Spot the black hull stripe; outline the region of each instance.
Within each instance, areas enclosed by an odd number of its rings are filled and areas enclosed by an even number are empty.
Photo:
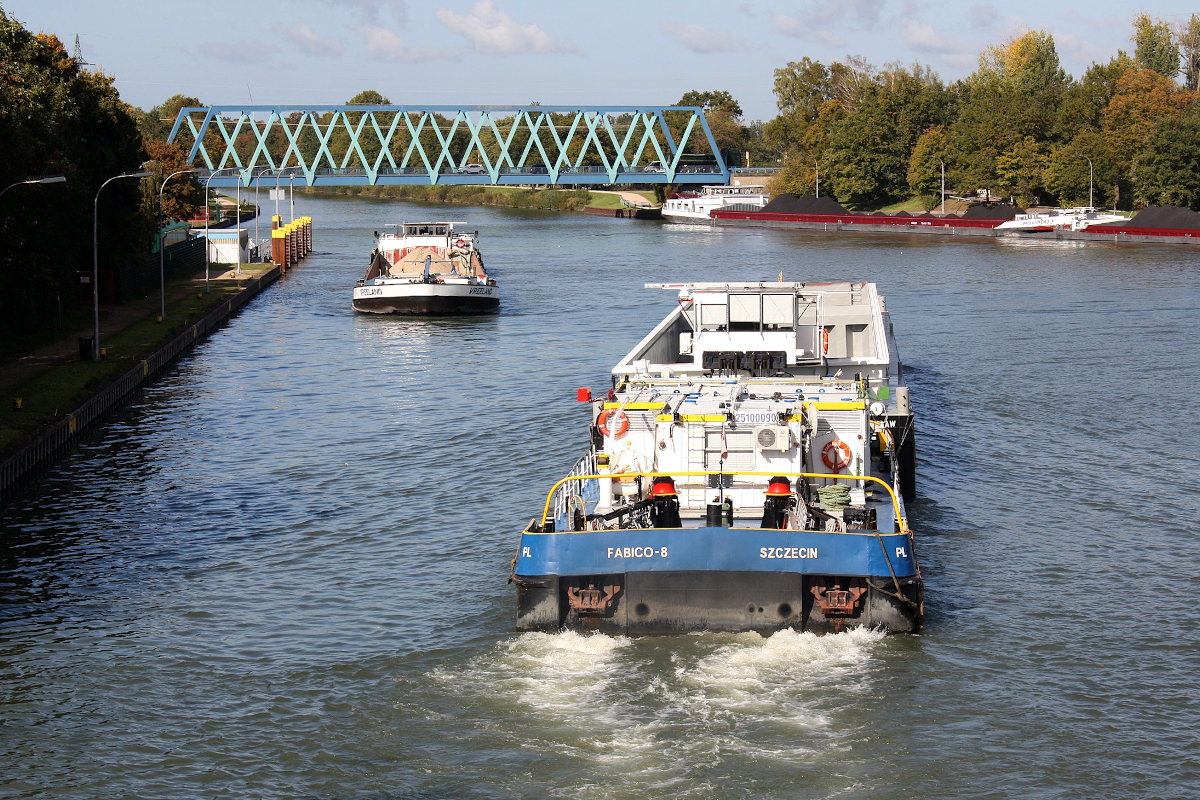
[[[498,298],[475,297],[441,297],[428,296],[424,297],[361,298],[352,300],[355,311],[370,313],[408,315],[459,315],[495,313],[499,308],[500,302]]]

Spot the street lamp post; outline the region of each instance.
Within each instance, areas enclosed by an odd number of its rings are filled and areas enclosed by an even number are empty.
[[[98,202],[101,192],[109,183],[122,178],[141,178],[150,177],[153,173],[147,170],[125,173],[114,176],[103,182],[97,191],[94,201],[94,229],[93,244],[94,266],[92,280],[93,290],[94,330],[92,354],[92,361],[98,361],[100,352],[100,337],[98,303]]]
[[[241,205],[240,192],[242,185],[242,175],[237,175],[235,222],[235,246],[236,262],[235,273],[240,276],[241,253],[240,244],[240,207]]]
[[[159,240],[158,244],[160,253],[160,319],[165,321],[165,277],[164,232],[163,193],[169,180],[179,175],[196,171],[193,167],[172,173],[164,180],[159,190]]]
[[[259,204],[259,186],[262,172],[261,170],[253,177],[255,186],[254,193],[254,202],[256,210],[255,215],[255,248],[258,248],[259,232],[259,218],[261,215],[261,208]]]
[[[205,293],[210,293],[210,277],[209,279],[210,267],[209,251],[210,243],[209,237],[210,219],[208,200],[211,180],[217,175],[222,172],[233,170],[237,168],[224,168],[211,172],[206,180],[205,189],[205,218],[206,222],[205,231],[205,246],[206,250],[205,257],[206,266],[205,285]]]
[[[945,168],[944,161],[940,157],[933,155],[929,155],[926,159],[934,159],[938,160],[940,164],[941,174],[941,215],[945,216]]]
[[[819,199],[819,162],[814,161],[815,175],[815,197]]]
[[[1081,153],[1074,153],[1075,157],[1082,158],[1088,161],[1089,165],[1089,207],[1094,209],[1093,192],[1093,164],[1091,158]]]
[[[29,179],[17,182],[6,187],[0,191],[0,197],[10,189],[20,185],[43,184],[50,184],[66,182],[66,177],[60,174]]]
[[[281,169],[276,173],[275,202],[275,216],[279,216],[280,183],[284,172],[289,172],[289,180],[294,180],[295,172],[299,167],[294,166]]]
[[[294,183],[295,173],[293,172],[289,177],[289,213],[290,217],[289,222],[294,222]]]

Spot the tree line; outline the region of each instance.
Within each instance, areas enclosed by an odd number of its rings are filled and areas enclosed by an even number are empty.
[[[93,214],[98,222],[95,233],[100,270],[111,270],[118,263],[145,256],[154,245],[158,210],[158,190],[164,175],[185,167],[183,152],[143,133],[144,113],[120,100],[111,76],[79,66],[55,35],[33,34],[0,8],[0,192],[0,335],[27,333],[75,310],[81,293],[77,272],[93,268]],[[167,216],[189,218],[203,198],[201,186],[183,176],[172,181],[163,196]],[[146,170],[153,172],[151,179],[114,181],[95,199],[103,183],[115,175]],[[17,185],[26,180],[48,175],[64,175],[65,183]]]
[[[947,85],[927,66],[890,64],[878,69],[857,56],[827,65],[804,57],[774,71],[774,92],[780,114],[764,124],[744,125],[736,101],[725,92],[689,93],[683,100],[702,101],[719,145],[746,153],[756,163],[782,166],[769,188],[774,192],[812,193],[819,177],[821,190],[853,208],[874,208],[919,195],[928,209],[939,201],[943,165],[948,192],[1008,196],[1021,204],[1084,205],[1091,194],[1095,205],[1132,209],[1154,204],[1170,204],[1200,209],[1200,14],[1177,29],[1143,13],[1133,20],[1133,55],[1120,51],[1106,63],[1093,63],[1078,81],[1062,70],[1052,35],[1034,30],[983,51],[975,73]]]

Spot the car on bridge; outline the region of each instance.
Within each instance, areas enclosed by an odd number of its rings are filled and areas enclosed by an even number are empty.
[[[483,165],[475,163],[470,163],[458,168],[457,172],[461,174],[482,175],[487,173]]]
[[[529,172],[532,174],[548,174],[548,169],[546,165],[542,164],[534,164],[529,167]]]
[[[643,168],[643,172],[652,173],[665,173],[665,169],[661,161],[653,161]]]

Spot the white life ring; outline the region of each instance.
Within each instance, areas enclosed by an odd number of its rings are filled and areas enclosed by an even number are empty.
[[[453,247],[460,249],[468,249],[469,241],[462,237],[458,237],[453,243]]]

